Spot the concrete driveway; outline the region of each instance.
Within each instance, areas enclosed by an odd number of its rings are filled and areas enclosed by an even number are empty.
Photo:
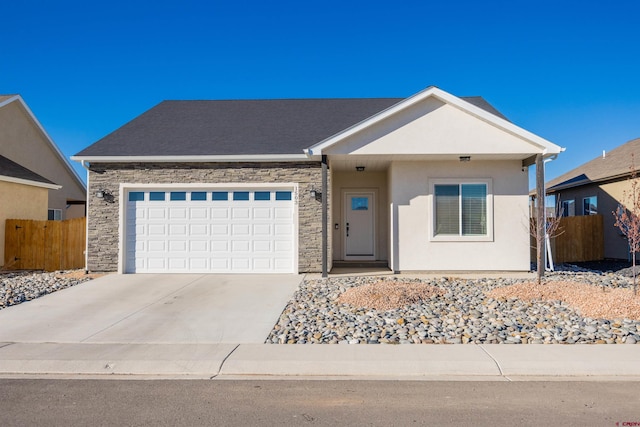
[[[111,274],[19,305],[0,310],[0,342],[45,343],[257,343],[263,343],[303,276],[293,275],[195,275],[153,274],[123,275]]]

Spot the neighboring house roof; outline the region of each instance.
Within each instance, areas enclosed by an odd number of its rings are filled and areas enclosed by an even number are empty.
[[[640,137],[626,143],[560,176],[548,182],[546,185],[548,194],[565,189],[593,183],[617,179],[626,177],[630,174],[631,170],[633,155],[637,155],[635,170],[640,169]]]
[[[54,142],[41,124],[27,105],[20,95],[0,95],[0,108],[1,108],[13,102],[18,102],[26,112],[29,117],[35,124],[45,138],[49,143],[58,157],[59,157],[72,178],[76,181],[79,186],[86,191],[86,186],[84,182],[72,166],[68,158],[63,155],[59,148]]]
[[[365,99],[296,99],[262,100],[192,101],[164,101],[72,157],[75,160],[90,160],[117,161],[116,156],[129,157],[204,156],[279,156],[290,155],[305,158],[304,150],[378,114],[406,100],[399,98],[369,98]],[[489,114],[507,123],[506,118],[481,97],[460,98]]]
[[[56,184],[51,181],[5,157],[0,155],[0,181],[4,181],[53,189],[59,189],[62,187]]]

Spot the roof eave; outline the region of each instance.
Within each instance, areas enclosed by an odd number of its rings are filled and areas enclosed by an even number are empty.
[[[72,156],[71,159],[78,162],[111,163],[177,163],[190,162],[194,163],[251,162],[295,162],[317,160],[313,157],[303,153],[304,154],[268,154],[246,155],[191,155],[169,156],[88,156],[79,155]]]
[[[562,183],[554,185],[554,186],[547,188],[547,193],[554,193],[560,191],[574,188],[579,187],[590,184],[597,184],[605,182],[615,181],[619,181],[623,178],[628,178],[631,176],[631,172],[627,172],[621,174],[610,176],[600,178],[591,180],[591,179],[579,181],[564,185]]]
[[[25,179],[8,176],[0,175],[0,181],[12,183],[32,186],[44,188],[49,189],[58,190],[62,188],[62,186],[57,184],[50,183],[46,183],[32,180]]]

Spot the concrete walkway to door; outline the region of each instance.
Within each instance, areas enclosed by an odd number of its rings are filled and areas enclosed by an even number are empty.
[[[250,275],[150,274],[126,275],[110,274],[74,287],[48,295],[26,303],[0,310],[0,342],[43,343],[167,343],[173,344],[234,343],[263,343],[303,277],[296,275]]]

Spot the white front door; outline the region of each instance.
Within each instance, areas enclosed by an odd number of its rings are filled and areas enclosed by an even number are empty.
[[[375,193],[364,191],[362,192],[345,192],[344,203],[345,212],[344,235],[345,260],[375,260]]]

